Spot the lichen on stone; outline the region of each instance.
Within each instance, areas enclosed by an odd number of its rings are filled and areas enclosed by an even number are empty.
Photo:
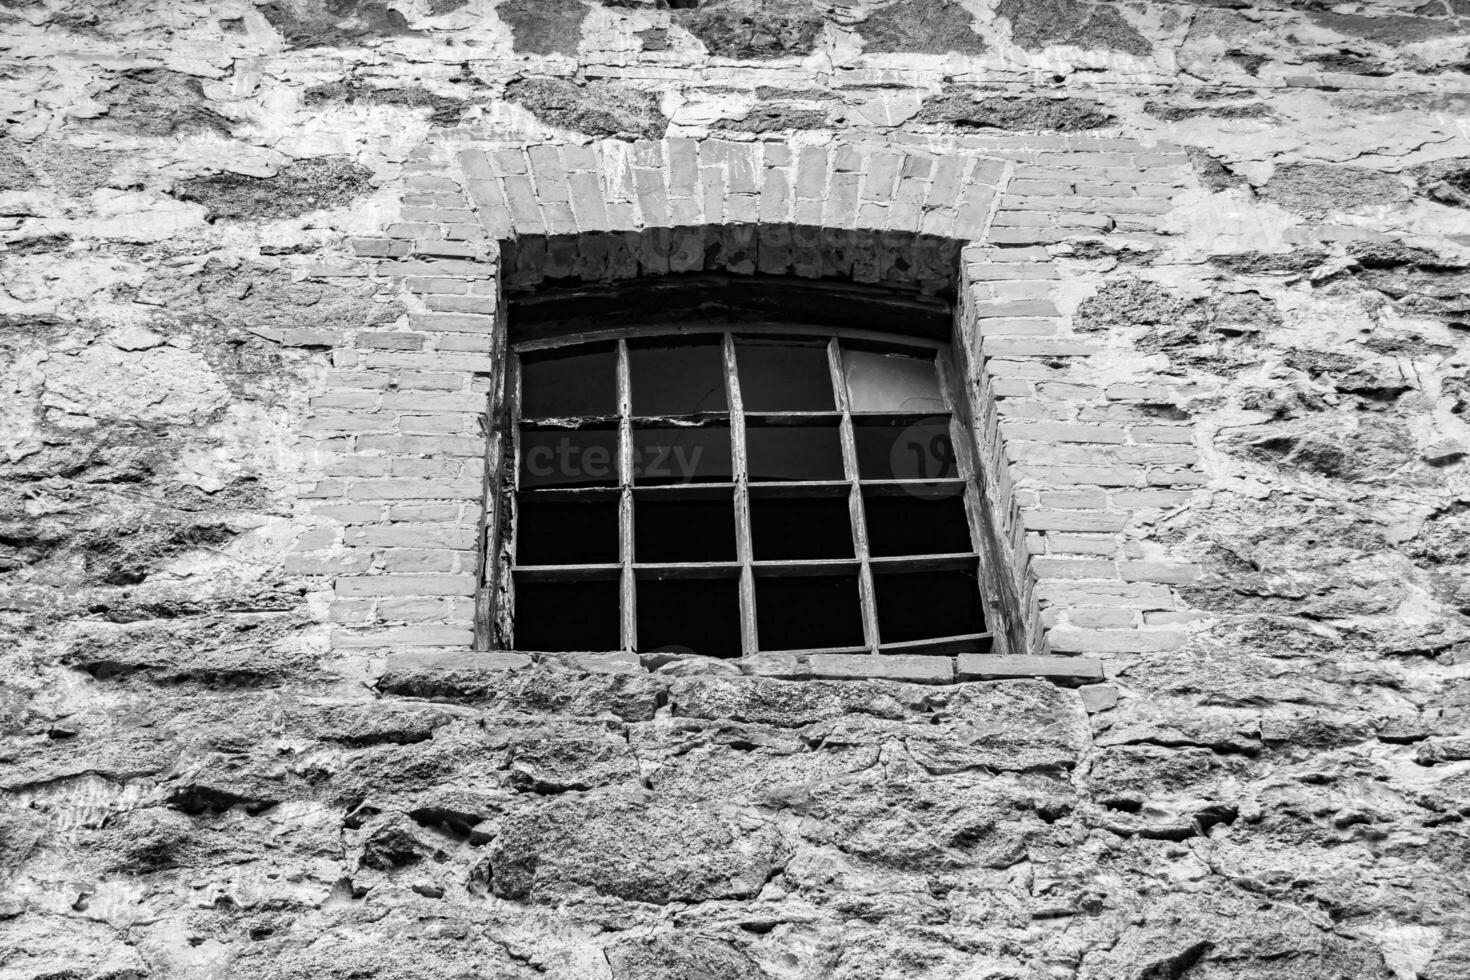
[[[430,123],[440,126],[451,126],[458,123],[470,104],[468,100],[432,92],[420,86],[382,87],[354,81],[337,81],[308,87],[302,94],[302,105],[313,107],[333,104],[352,105],[397,106],[415,110],[428,109]]]
[[[999,0],[995,13],[1011,22],[1012,41],[1026,50],[1039,51],[1052,44],[1073,45],[1084,48],[1099,48],[1145,57],[1152,54],[1152,45],[1113,7],[1106,3],[1094,4],[1073,0]]]
[[[821,129],[829,126],[829,113],[827,109],[799,107],[775,103],[757,105],[739,119],[721,121],[718,125],[722,129],[741,132],[763,133],[767,132]]]
[[[290,48],[307,48],[342,46],[377,37],[411,36],[419,33],[408,27],[408,20],[393,4],[376,0],[271,0],[256,9],[279,32]]]
[[[1420,193],[1440,203],[1461,208],[1470,208],[1470,156],[1440,160],[1410,168],[1409,173],[1416,183]]]
[[[1352,210],[1365,207],[1399,204],[1409,198],[1408,190],[1397,177],[1369,168],[1347,165],[1297,162],[1278,165],[1270,178],[1260,189],[1261,196],[1294,213],[1310,218],[1321,218],[1336,211]]]
[[[8,146],[0,146],[0,191],[28,190],[32,188],[37,180],[36,175],[24,158],[15,152]]]
[[[128,71],[96,98],[108,108],[106,114],[92,122],[93,126],[125,133],[156,137],[207,131],[229,136],[232,123],[209,105],[199,79],[170,70],[149,68]]]
[[[1224,162],[1201,147],[1191,146],[1185,148],[1196,176],[1205,187],[1212,191],[1220,191],[1235,187],[1247,186],[1248,183],[1244,177],[1233,172]]]
[[[293,162],[284,167],[273,177],[263,178],[230,173],[186,179],[175,186],[172,195],[180,200],[206,205],[206,220],[233,219],[273,219],[295,217],[313,211],[340,207],[371,192],[371,172],[347,156],[330,156]]]
[[[873,10],[857,28],[864,41],[864,50],[870,52],[891,52],[980,54],[987,50],[987,44],[976,32],[972,13],[955,0],[901,0],[896,3]]]
[[[496,9],[496,15],[511,27],[514,50],[519,53],[534,54],[575,54],[580,41],[582,24],[591,8],[581,0],[501,0]]]
[[[1073,315],[1074,330],[1086,332],[1142,326],[1171,326],[1199,320],[1202,314],[1198,307],[1156,282],[1134,276],[1128,276],[1107,282],[1093,295],[1082,301]]]
[[[815,48],[825,22],[810,0],[713,0],[692,8],[675,10],[676,23],[701,41],[711,55],[744,60],[761,60],[810,54]]]
[[[623,139],[656,139],[662,137],[670,122],[661,110],[659,94],[655,91],[612,82],[594,82],[582,85],[555,78],[531,77],[514,80],[506,86],[505,97],[507,101],[522,106],[547,125],[593,136]]]
[[[975,129],[1076,131],[1095,129],[1108,125],[1113,119],[1097,102],[1073,97],[1051,98],[1042,96],[1016,97],[958,90],[925,99],[916,118],[915,122],[943,124]]]

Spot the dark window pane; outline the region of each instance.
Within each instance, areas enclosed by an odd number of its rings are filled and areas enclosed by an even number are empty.
[[[520,565],[602,564],[619,562],[618,501],[616,492],[605,494],[579,495],[578,499],[552,498],[536,493],[518,494],[515,561]]]
[[[729,428],[721,426],[635,426],[633,430],[634,464],[634,481],[646,485],[688,483],[727,482],[733,477]]]
[[[520,432],[520,471],[519,485],[520,489],[615,486],[619,483],[618,468],[618,431],[613,428],[580,430],[562,429],[536,429],[523,427]]]
[[[637,626],[640,652],[685,652],[714,657],[740,657],[740,617],[737,577],[653,581],[640,579],[637,585]]]
[[[772,425],[756,424],[756,420],[747,420],[746,439],[749,479],[753,481],[808,481],[845,479],[839,428],[835,425]]]
[[[832,411],[834,407],[826,345],[806,345],[748,340],[736,343],[736,356],[743,408],[752,412]]]
[[[704,412],[722,412],[727,410],[726,386],[720,341],[703,340],[695,343],[629,344],[629,362],[632,413],[637,416],[689,415]]]
[[[937,486],[912,485],[895,494],[865,493],[864,502],[870,554],[877,557],[959,553],[973,551],[967,514],[960,484],[945,484]]]
[[[940,390],[933,357],[911,356],[849,349],[842,352],[850,407],[853,412],[884,412],[888,413],[943,412],[946,408]]]
[[[521,354],[521,381],[520,414],[522,418],[606,417],[618,415],[616,352],[610,345]]]
[[[823,576],[756,577],[756,605],[759,645],[762,650],[783,650],[862,646],[864,642],[859,602],[858,582],[855,575]]]
[[[616,576],[604,580],[565,582],[526,582],[517,577],[515,588],[514,632],[516,649],[528,651],[566,652],[577,651],[612,651],[620,648],[620,592]]]
[[[948,415],[931,415],[882,419],[854,418],[854,432],[859,474],[862,479],[888,479],[929,480],[955,478],[958,471]]]
[[[753,497],[750,501],[754,558],[758,560],[798,560],[854,557],[849,500],[845,495],[828,497],[780,498]]]
[[[733,561],[736,557],[735,518],[733,492],[725,491],[716,498],[677,489],[677,491],[636,492],[634,498],[634,558],[639,563],[706,562]]]
[[[925,571],[875,574],[875,595],[881,641],[885,644],[983,632],[986,628],[980,598],[977,576],[974,571]]]

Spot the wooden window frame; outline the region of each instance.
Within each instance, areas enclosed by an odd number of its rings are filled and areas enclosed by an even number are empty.
[[[940,656],[967,653],[1007,654],[1021,651],[1013,589],[1003,588],[1000,557],[981,477],[964,352],[950,335],[937,338],[932,316],[913,332],[879,328],[883,321],[842,327],[829,321],[838,317],[803,315],[799,322],[750,316],[739,318],[667,310],[663,322],[630,323],[628,318],[594,317],[594,323],[541,318],[518,338],[514,319],[491,397],[486,543],[477,608],[477,648],[514,650],[514,579],[518,574],[575,580],[580,576],[616,576],[619,583],[619,648],[588,653],[637,653],[637,583],[640,577],[673,578],[732,573],[739,578],[741,658],[767,652],[799,656],[819,653]],[[731,482],[697,484],[733,492],[736,517],[736,558],[728,562],[638,563],[633,554],[632,414],[628,349],[630,340],[719,336],[734,473]],[[615,344],[618,412],[615,421],[619,432],[617,468],[619,560],[615,565],[516,566],[514,534],[517,485],[521,354],[606,342]],[[758,561],[754,557],[745,435],[746,426],[735,353],[736,337],[824,338],[835,410],[821,415],[837,417],[843,461],[842,480],[790,482],[784,487],[845,488],[854,546],[853,559]],[[959,472],[948,482],[961,491],[972,545],[968,553],[874,558],[869,551],[863,491],[916,481],[862,479],[858,473],[854,417],[849,400],[841,353],[844,340],[897,353],[923,351],[933,354]],[[857,573],[864,642],[860,646],[764,650],[758,643],[756,577],[825,572]],[[966,568],[974,569],[987,632],[894,643],[881,643],[874,583],[874,572]],[[784,485],[759,481],[761,488]]]

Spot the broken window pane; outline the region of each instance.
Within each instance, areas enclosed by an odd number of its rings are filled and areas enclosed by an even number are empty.
[[[966,553],[973,551],[968,517],[960,483],[933,485],[904,485],[878,492],[868,488],[863,495],[870,554],[877,557]]]
[[[705,412],[722,412],[727,410],[726,384],[721,341],[701,339],[695,342],[650,342],[628,344],[632,414],[636,416],[688,415]]]
[[[937,480],[958,477],[957,461],[948,415],[907,416],[854,417],[854,435],[859,475],[863,479]]]
[[[549,492],[533,492],[517,496],[515,561],[519,565],[561,565],[618,563],[620,550],[618,528],[619,499],[616,491],[584,492],[571,495]]]
[[[736,342],[736,357],[743,408],[749,412],[779,412],[832,411],[835,407],[831,386],[830,371],[825,343],[809,344],[760,340],[744,340]]]
[[[519,435],[519,489],[615,486],[619,484],[618,461],[619,434],[617,428],[607,427],[585,429],[541,428],[522,426]]]
[[[841,494],[832,496],[776,497],[753,492],[750,501],[752,542],[755,560],[804,560],[854,558],[854,547],[848,496],[844,487]]]
[[[767,577],[758,574],[755,584],[757,621],[760,649],[767,650],[861,647],[864,643],[857,574]]]
[[[745,434],[748,463],[748,478],[752,481],[820,481],[845,479],[840,436],[837,420],[834,416],[823,424],[779,425],[776,420],[748,418]]]
[[[633,429],[633,466],[634,482],[646,485],[689,483],[730,482],[733,478],[730,432],[726,425],[691,426],[635,425]]]
[[[520,574],[515,575],[514,629],[516,649],[528,651],[565,652],[616,650],[620,648],[620,591],[615,569],[610,571],[608,578],[588,581],[528,581]]]
[[[913,413],[943,413],[946,407],[939,387],[934,358],[844,349],[843,360],[851,412]]]
[[[709,562],[733,561],[736,557],[736,530],[733,491],[727,489],[703,492],[678,488],[672,490],[638,491],[634,492],[634,560],[640,563]]]
[[[717,657],[740,657],[740,619],[738,573],[733,569],[728,577],[654,580],[641,577],[637,584],[637,617],[639,652],[689,653]]]
[[[584,417],[609,417],[618,415],[616,351],[610,343],[547,351],[531,352],[520,355],[521,383],[520,416],[529,419]]]
[[[886,644],[984,632],[986,628],[982,608],[977,573],[973,570],[907,571],[884,571],[875,565],[874,586],[880,638]]]

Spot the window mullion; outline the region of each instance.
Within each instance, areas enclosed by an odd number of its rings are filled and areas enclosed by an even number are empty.
[[[845,477],[849,485],[848,500],[855,555],[859,563],[859,592],[865,644],[870,652],[877,653],[880,642],[878,627],[874,582],[869,559],[869,545],[859,477],[856,444],[850,404],[844,375],[841,349],[837,337],[829,339],[827,348],[831,382],[837,407],[841,414],[840,431]]]
[[[620,628],[621,648],[628,652],[637,652],[636,607],[636,579],[634,569],[633,497],[632,490],[634,464],[631,413],[631,392],[629,359],[626,339],[619,339],[617,346],[617,388],[619,423],[619,449],[618,466],[620,491],[619,508],[620,579],[621,611]]]
[[[726,332],[722,337],[732,453],[737,547],[737,559],[740,565],[739,589],[742,655],[749,656],[758,652],[758,635],[756,618],[752,539],[748,484],[748,472],[742,402],[732,334]]]

